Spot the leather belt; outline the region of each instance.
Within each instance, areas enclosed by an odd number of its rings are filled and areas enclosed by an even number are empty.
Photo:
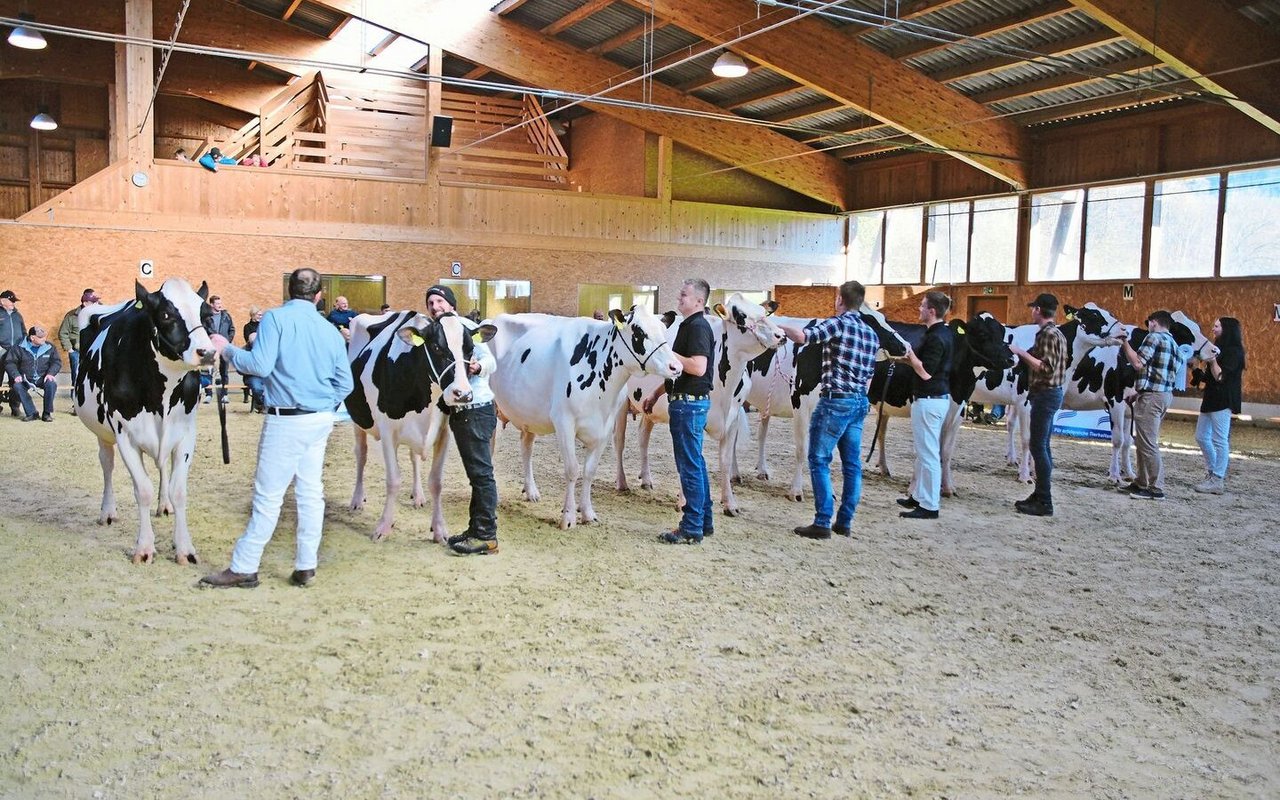
[[[950,395],[946,394],[939,395],[919,396],[914,399],[918,400],[946,399],[950,399]]]
[[[450,409],[455,412],[479,408],[492,405],[494,401],[488,401],[451,406]]]
[[[838,399],[848,399],[862,395],[864,393],[858,392],[835,392],[822,390],[819,394],[819,398]]]
[[[307,415],[319,412],[316,411],[297,408],[286,408],[268,407],[265,413],[280,416],[292,416]]]
[[[676,393],[674,394],[669,394],[669,401],[700,401],[709,400],[709,394],[694,394]]]

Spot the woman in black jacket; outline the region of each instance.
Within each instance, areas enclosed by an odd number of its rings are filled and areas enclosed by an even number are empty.
[[[1206,477],[1194,487],[1196,492],[1214,494],[1224,493],[1229,457],[1229,437],[1232,414],[1240,414],[1242,377],[1246,362],[1240,323],[1236,318],[1223,317],[1216,320],[1213,327],[1216,355],[1204,361],[1204,368],[1195,370],[1194,376],[1205,385],[1196,430],[1196,439],[1202,451],[1206,468]]]

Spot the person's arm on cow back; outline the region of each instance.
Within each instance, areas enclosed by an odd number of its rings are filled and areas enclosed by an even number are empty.
[[[333,372],[330,380],[334,393],[337,405],[341,405],[351,393],[354,387],[354,381],[344,339],[339,336],[332,339],[336,346],[334,350]]]

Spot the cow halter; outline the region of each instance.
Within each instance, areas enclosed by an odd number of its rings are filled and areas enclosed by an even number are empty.
[[[662,347],[668,345],[664,339],[656,346],[645,355],[643,360],[629,346],[623,345],[623,349],[630,354],[640,367],[642,372],[647,371],[647,363],[658,351]],[[621,329],[616,325],[612,325],[613,333],[611,338],[615,337],[621,339],[622,334]]]

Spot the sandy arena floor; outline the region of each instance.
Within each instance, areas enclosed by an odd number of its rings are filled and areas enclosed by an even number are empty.
[[[372,455],[369,507],[347,511],[353,480],[350,425],[336,427],[328,450],[326,531],[317,583],[306,591],[291,587],[293,517],[290,497],[255,590],[198,590],[199,575],[227,566],[230,548],[247,519],[259,418],[235,397],[230,417],[233,463],[220,464],[216,414],[204,406],[190,489],[192,530],[202,562],[196,569],[172,563],[172,520],[157,520],[158,564],[136,567],[128,561],[138,523],[126,471],[116,469],[121,524],[96,526],[101,481],[95,439],[63,410],[52,425],[0,418],[6,456],[0,471],[0,686],[0,796],[28,798],[379,797],[587,797],[1272,798],[1279,796],[1280,554],[1277,538],[1280,432],[1238,428],[1230,494],[1219,497],[1192,494],[1201,466],[1186,422],[1167,422],[1169,500],[1139,503],[1103,487],[1109,450],[1096,444],[1056,440],[1056,518],[1020,518],[1009,504],[1027,493],[1003,461],[1003,428],[962,430],[958,498],[947,499],[937,522],[901,521],[895,503],[910,473],[910,434],[901,420],[889,434],[895,477],[869,477],[852,539],[807,542],[789,531],[811,520],[812,505],[787,502],[780,483],[749,479],[739,491],[742,517],[719,517],[716,536],[699,548],[663,546],[654,537],[676,521],[669,437],[663,428],[654,436],[656,491],[615,494],[611,450],[594,484],[600,524],[558,531],[561,479],[552,443],[538,443],[539,504],[519,500],[518,436],[499,436],[501,554],[461,559],[430,543],[427,514],[402,494],[397,528],[383,544],[369,541],[382,495],[382,467]],[[453,453],[447,471],[447,515],[454,532],[465,527],[467,488]],[[770,432],[775,474],[791,469],[789,425]]]

